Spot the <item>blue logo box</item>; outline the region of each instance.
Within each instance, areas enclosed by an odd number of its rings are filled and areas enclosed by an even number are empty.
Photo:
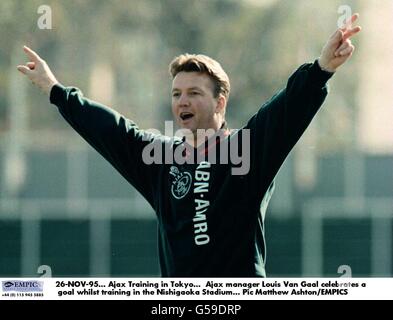
[[[3,292],[43,292],[43,281],[29,280],[31,281],[12,280],[8,280],[10,281],[2,281],[2,288]]]

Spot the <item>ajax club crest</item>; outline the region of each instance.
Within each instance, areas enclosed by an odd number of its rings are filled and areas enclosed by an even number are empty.
[[[190,173],[188,172],[180,172],[178,168],[175,166],[171,166],[170,171],[169,173],[174,177],[171,188],[172,195],[177,199],[181,199],[186,196],[191,187],[192,177]]]

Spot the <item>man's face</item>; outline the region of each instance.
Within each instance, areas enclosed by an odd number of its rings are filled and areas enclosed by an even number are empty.
[[[188,129],[195,133],[197,129],[211,129],[218,130],[221,125],[222,117],[219,113],[220,109],[225,108],[225,97],[214,98],[213,93],[214,84],[208,75],[196,72],[179,72],[173,80],[172,87],[172,110],[174,117],[181,128]]]

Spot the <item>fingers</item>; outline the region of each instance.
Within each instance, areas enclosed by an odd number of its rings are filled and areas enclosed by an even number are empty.
[[[344,41],[349,38],[361,31],[361,27],[359,26],[356,27],[346,31],[344,34],[343,39]]]
[[[345,49],[346,49],[352,44],[350,40],[349,39],[345,41],[344,41],[335,52],[334,55],[337,56],[341,55],[341,52]]]
[[[345,56],[350,54],[354,51],[355,47],[355,46],[350,43],[344,47],[340,49],[335,52],[335,56],[337,57],[341,56],[339,57]]]
[[[337,29],[332,35],[331,33],[330,40],[338,38],[343,35],[343,31],[341,29]]]
[[[357,33],[361,31],[361,27],[359,26],[352,28],[352,24],[358,19],[359,15],[360,14],[356,13],[350,17],[341,29],[344,33],[343,40],[344,41]]]
[[[356,21],[359,17],[359,13],[354,13],[356,14],[353,14],[350,20],[351,22],[351,24]]]
[[[22,74],[26,75],[30,75],[31,71],[32,72],[27,66],[19,65],[17,66],[17,70],[21,72]]]
[[[354,45],[350,44],[352,45],[350,45],[345,49],[344,49],[341,51],[340,51],[339,55],[342,56],[344,56],[352,54],[352,52],[353,52],[355,48]]]
[[[35,68],[35,62],[29,62],[26,64],[27,66],[30,70],[34,70]]]
[[[352,26],[352,22],[353,23],[358,19],[359,15],[360,14],[356,13],[354,14],[345,22],[343,27],[339,29],[345,31]]]
[[[23,47],[24,51],[31,60],[31,61],[35,62],[38,62],[40,59],[39,55],[34,51],[28,47],[26,46]]]
[[[343,31],[339,29],[337,29],[332,35],[330,39],[330,41],[333,45],[337,45],[342,41],[343,37]]]
[[[360,14],[356,13],[350,17],[345,24],[344,27],[339,29],[342,33],[342,37],[340,46],[339,47],[335,52],[335,56],[342,56],[350,53],[354,50],[354,46],[351,43],[349,39],[361,31],[361,27],[357,26],[352,28],[352,23],[353,23],[358,19],[359,15]]]
[[[27,65],[18,65],[17,68],[20,72],[26,75],[30,75],[33,70],[34,70],[36,65],[35,62],[29,62],[25,64]]]

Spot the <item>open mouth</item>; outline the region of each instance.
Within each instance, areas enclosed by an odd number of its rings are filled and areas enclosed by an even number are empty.
[[[192,113],[188,112],[183,112],[180,114],[180,118],[184,121],[190,119],[194,116]]]

